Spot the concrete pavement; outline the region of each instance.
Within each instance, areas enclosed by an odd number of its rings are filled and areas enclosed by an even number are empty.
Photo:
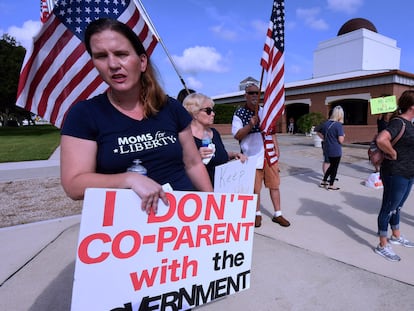
[[[382,190],[365,187],[364,182],[372,170],[366,158],[366,147],[344,147],[344,155],[339,168],[337,185],[342,188],[338,191],[330,191],[320,188],[322,151],[314,147],[311,138],[302,136],[279,135],[279,142],[282,152],[280,162],[282,180],[281,189],[282,211],[292,224],[289,228],[283,228],[271,221],[272,209],[268,191],[263,188],[262,195],[263,226],[255,229],[253,260],[250,289],[197,308],[201,310],[347,310],[386,310],[390,309],[409,310],[414,309],[414,274],[411,269],[414,262],[414,249],[392,246],[403,259],[399,262],[390,262],[375,254],[373,250],[378,241],[376,234],[376,220],[381,201]],[[70,311],[70,304],[76,247],[80,216],[64,218],[0,229],[1,256],[0,279],[0,310],[29,310],[33,311],[48,310]],[[28,178],[30,174],[54,174],[59,177],[58,152],[51,160],[33,163],[0,164],[0,181]],[[401,222],[401,231],[409,238],[414,239],[414,196],[411,195],[403,208]],[[223,137],[227,150],[238,150],[238,144],[231,137]],[[51,170],[40,169],[46,167]]]

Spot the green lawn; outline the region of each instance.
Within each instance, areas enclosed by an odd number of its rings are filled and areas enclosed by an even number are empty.
[[[47,160],[50,156],[58,146],[60,142],[60,130],[51,125],[37,125],[33,126],[11,127],[0,127],[0,163],[36,160]]]

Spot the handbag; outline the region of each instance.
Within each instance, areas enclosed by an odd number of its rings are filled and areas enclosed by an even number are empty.
[[[379,167],[387,156],[377,145],[376,141],[378,134],[376,134],[370,144],[368,151],[368,157],[371,164],[375,167]],[[402,121],[402,126],[400,131],[398,135],[391,141],[391,145],[393,146],[397,143],[404,133],[405,129],[406,126],[404,121],[400,119],[401,123]]]

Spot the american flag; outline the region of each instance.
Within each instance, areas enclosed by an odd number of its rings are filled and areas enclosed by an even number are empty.
[[[42,23],[45,23],[48,17],[50,12],[49,13],[48,0],[41,0],[40,3],[40,19]]]
[[[278,156],[274,151],[274,146],[271,134],[275,134],[275,123],[283,112],[284,108],[285,95],[284,82],[284,0],[274,0],[272,12],[268,28],[261,61],[261,65],[266,73],[263,114],[260,124],[260,128],[264,136],[264,141],[266,153],[266,158],[270,165],[277,162]]]
[[[53,12],[46,21],[39,33],[34,39],[34,45],[31,53],[26,56],[21,70],[16,104],[49,121],[56,126],[60,127],[67,111],[74,103],[89,98],[106,90],[107,86],[102,80],[95,69],[83,43],[84,30],[90,22],[99,18],[109,18],[116,19],[129,25],[137,34],[147,51],[148,55],[152,53],[158,41],[143,15],[141,15],[142,9],[138,7],[133,0],[107,0],[103,1],[89,0],[62,0],[56,2]]]

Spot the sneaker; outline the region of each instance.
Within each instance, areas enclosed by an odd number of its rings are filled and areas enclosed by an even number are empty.
[[[255,218],[255,227],[257,228],[261,226],[262,216],[260,215],[256,215]]]
[[[272,221],[279,224],[281,226],[286,227],[290,226],[290,222],[287,220],[281,215],[277,217],[275,215],[272,219]]]
[[[397,238],[393,235],[392,234],[388,241],[392,244],[397,245],[401,245],[405,247],[414,247],[414,243],[404,238],[403,234],[402,236],[401,234],[399,238]]]
[[[374,250],[375,252],[386,259],[392,261],[399,261],[402,259],[392,250],[391,246],[389,246],[388,244],[383,247],[382,248],[379,244]]]

